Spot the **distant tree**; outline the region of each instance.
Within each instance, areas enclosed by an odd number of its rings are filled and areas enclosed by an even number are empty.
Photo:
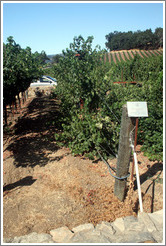
[[[115,31],[106,35],[107,42],[105,44],[107,48],[111,51],[111,50],[134,49],[132,48],[144,49],[154,49],[162,46],[163,45],[163,41],[162,36],[163,38],[162,32],[162,28],[158,28],[154,31],[156,32],[154,34],[151,29],[148,29],[144,31],[141,31],[139,30],[135,32],[130,31],[128,32],[121,32]]]
[[[156,37],[156,45],[159,47],[163,47],[163,28],[156,28],[155,31],[155,33],[154,33]]]
[[[45,51],[40,52],[42,53],[35,52],[35,55],[38,61],[41,65],[44,65],[46,60],[50,60],[46,54]]]
[[[113,32],[112,32],[107,35],[106,36],[107,42],[105,43],[106,47],[110,49],[111,50],[117,50],[119,46],[118,45],[118,38],[120,37],[118,37],[120,33],[121,32],[115,31]]]
[[[64,55],[60,54],[55,54],[57,55],[53,56],[52,61],[53,59],[53,63],[59,63],[60,58]]]

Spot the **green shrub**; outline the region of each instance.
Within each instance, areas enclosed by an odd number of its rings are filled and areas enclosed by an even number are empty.
[[[143,145],[142,149],[149,158],[160,160],[162,159],[162,136],[163,126],[162,122],[163,114],[163,101],[162,94],[163,90],[162,77],[162,56],[151,58],[143,59],[137,56],[133,60],[116,64],[104,64],[102,57],[105,52],[98,49],[92,49],[92,37],[88,37],[85,41],[81,35],[78,38],[74,38],[74,42],[70,45],[70,49],[63,50],[63,55],[60,59],[59,63],[54,67],[55,76],[58,80],[58,84],[55,92],[60,100],[60,107],[62,118],[60,119],[62,126],[62,132],[54,134],[58,144],[68,146],[74,154],[81,154],[93,158],[97,155],[98,149],[106,157],[115,156],[117,152],[119,139],[120,125],[122,110],[122,106],[128,101],[147,101],[149,116],[148,118],[140,118],[139,122],[138,143]],[[134,76],[141,86],[129,84],[124,85],[120,84],[114,84],[113,82],[121,80],[122,70],[124,81],[134,81]]]
[[[124,77],[130,81],[132,80],[132,76],[135,75],[137,82],[138,80],[143,87],[138,87],[135,85],[127,85],[125,86],[117,84],[113,85],[111,88],[109,96],[109,101],[107,102],[114,112],[120,117],[121,109],[123,105],[128,101],[146,101],[148,106],[148,111],[149,115],[148,118],[139,118],[138,139],[138,143],[143,145],[142,150],[146,156],[147,155],[149,159],[154,160],[162,160],[163,150],[163,64],[163,59],[162,55],[157,57],[142,59],[137,57],[132,61],[124,64],[120,64],[111,67],[110,71],[108,72],[106,76],[110,83],[119,79],[118,71],[123,70]]]

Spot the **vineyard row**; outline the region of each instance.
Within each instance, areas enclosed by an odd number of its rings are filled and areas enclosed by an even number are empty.
[[[15,114],[21,113],[20,112],[22,108],[22,104],[23,106],[26,101],[28,97],[28,89],[26,90],[24,92],[20,92],[19,95],[15,96],[15,100],[13,100],[11,104],[7,105],[4,105],[3,112],[3,124],[6,125],[8,124],[8,119],[9,117],[11,121],[12,117],[14,119]]]
[[[134,49],[132,50],[128,50],[116,51],[112,51],[108,53],[105,53],[104,58],[104,62],[115,63],[115,64],[119,62],[126,61],[130,61],[128,60],[134,59],[135,56],[138,55],[142,58],[150,57],[155,56],[162,55],[163,53],[163,49],[149,50],[138,50]]]

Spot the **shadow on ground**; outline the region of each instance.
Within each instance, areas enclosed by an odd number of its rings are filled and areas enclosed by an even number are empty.
[[[35,178],[34,180],[32,176],[28,176],[24,178],[19,180],[20,181],[17,181],[11,184],[5,185],[3,188],[3,192],[6,191],[12,190],[13,189],[19,186],[29,186],[33,184],[36,180]]]
[[[159,162],[154,163],[150,168],[149,168],[147,172],[146,172],[141,175],[140,176],[140,184],[142,184],[148,179],[153,177],[158,171],[162,171],[163,169],[163,164]],[[137,188],[137,180],[135,180],[134,183],[134,190],[138,189]]]
[[[14,139],[10,145],[8,146],[7,150],[12,151],[15,160],[14,163],[16,167],[20,166],[24,167],[28,166],[33,167],[37,165],[43,166],[47,164],[49,160],[48,154],[54,152],[58,150],[58,146],[56,145],[54,137],[54,133],[59,130],[61,126],[59,122],[60,114],[57,101],[54,99],[50,99],[46,96],[34,98],[30,104],[29,104],[27,112],[18,120],[14,127],[15,131],[15,135]]]
[[[27,112],[24,115],[21,119],[19,119],[15,126],[15,134],[18,135],[35,132],[36,133],[40,133],[46,130],[51,130],[56,128],[60,128],[60,125],[59,120],[60,114],[58,105],[57,100],[53,99],[49,99],[49,97],[48,96],[44,96],[42,97],[38,97],[33,99],[31,103],[29,104]],[[54,121],[54,125],[52,124]]]

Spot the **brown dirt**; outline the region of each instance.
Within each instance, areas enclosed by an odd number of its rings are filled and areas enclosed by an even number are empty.
[[[150,50],[146,50],[145,53],[149,56],[147,57],[152,57],[152,52],[151,54]]]
[[[120,52],[120,54],[122,58],[123,61],[127,61],[126,60],[124,56],[123,52]]]
[[[134,50],[128,50],[128,52],[133,59],[134,57],[134,56],[132,52]]]
[[[120,57],[119,52],[117,52],[115,53],[117,58],[119,61],[120,63],[121,61]]]
[[[108,58],[110,64],[111,62],[111,55],[112,54],[108,53]]]
[[[152,55],[156,55],[157,54],[153,51],[155,50],[149,50],[149,51]]]
[[[144,57],[141,53],[140,50],[136,51],[135,54],[138,54],[141,58],[145,58]]]
[[[148,57],[147,52],[146,54],[145,50],[141,50],[141,51],[144,55],[144,56]]]
[[[129,51],[124,51],[124,53],[128,60],[130,60],[130,58],[128,52]]]
[[[51,230],[66,225],[71,229],[76,226],[84,223],[91,222],[95,225],[101,221],[113,221],[117,218],[129,215],[136,215],[139,210],[137,189],[135,183],[135,175],[134,178],[134,189],[129,189],[127,196],[124,202],[120,202],[114,195],[113,191],[114,187],[114,180],[103,162],[98,160],[92,161],[86,158],[79,156],[73,156],[67,148],[59,148],[56,144],[53,134],[61,127],[57,125],[57,120],[59,115],[58,106],[58,102],[54,99],[49,99],[47,95],[39,98],[29,98],[24,107],[24,114],[14,121],[10,128],[9,132],[4,134],[4,157],[3,166],[4,176],[3,180],[4,184],[3,201],[3,229],[5,238],[24,235],[34,231],[40,233],[47,233]],[[143,154],[140,150],[140,146],[137,146],[141,184],[143,195],[143,206],[145,212],[150,212],[158,210],[162,208],[162,201],[163,196],[162,191],[162,163],[154,162],[150,162]],[[116,164],[116,158],[108,162],[115,167]],[[130,186],[130,179],[127,183],[128,189]],[[50,123],[54,120],[55,124]]]
[[[111,53],[114,63],[117,63],[115,56],[115,52],[111,52]]]
[[[157,55],[161,55],[163,53],[163,49],[153,50],[141,50],[141,52],[140,51],[139,49],[133,49],[129,50],[124,50],[114,51],[110,51],[108,54],[111,56],[112,55],[114,63],[116,63],[117,62],[115,56],[115,54],[117,58],[120,62],[121,61],[120,56],[123,58],[121,59],[125,61],[124,53],[125,55],[128,60],[130,60],[129,53],[132,59],[133,58],[135,57],[133,56],[137,54],[142,58],[144,58],[144,57],[141,53],[142,51],[142,53],[147,57],[153,56],[151,55],[153,54],[157,56]],[[133,54],[134,52],[134,55]],[[110,63],[110,60],[109,61]]]

